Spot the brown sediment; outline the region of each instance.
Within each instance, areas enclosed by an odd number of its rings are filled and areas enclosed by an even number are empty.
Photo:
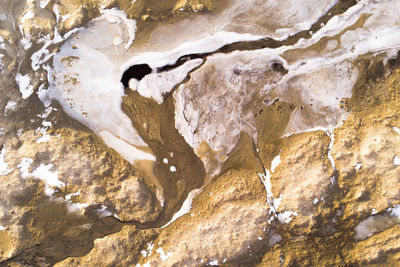
[[[205,172],[203,164],[175,127],[174,112],[174,103],[171,96],[165,98],[163,103],[160,105],[153,100],[142,96],[138,93],[127,89],[126,96],[123,97],[122,109],[132,121],[133,126],[138,132],[143,139],[157,156],[157,160],[155,164],[154,173],[158,180],[164,190],[165,198],[165,204],[161,216],[154,227],[161,226],[166,223],[175,211],[177,211],[189,192],[202,186],[204,182]],[[176,166],[176,172],[171,172],[170,167]],[[168,165],[163,162],[164,158],[168,158]]]
[[[25,207],[32,210],[23,217],[38,244],[3,264],[24,260],[28,264],[55,263],[69,256],[80,257],[67,259],[63,265],[103,264],[108,265],[144,263],[148,261],[138,254],[152,240],[161,241],[165,251],[174,251],[172,263],[185,265],[201,265],[200,260],[206,255],[231,257],[226,265],[253,265],[272,266],[279,265],[290,266],[331,265],[340,266],[378,264],[396,265],[399,261],[399,227],[395,226],[358,243],[354,241],[354,227],[363,219],[370,216],[369,208],[373,206],[380,212],[398,203],[398,172],[393,165],[392,153],[399,151],[397,139],[391,127],[400,127],[398,116],[400,94],[398,60],[390,60],[386,66],[379,58],[367,59],[373,55],[366,55],[354,64],[361,63],[359,80],[350,99],[343,100],[342,107],[352,112],[346,122],[334,132],[335,140],[332,152],[338,171],[335,183],[331,187],[332,166],[327,158],[329,137],[323,132],[297,134],[282,140],[281,136],[293,111],[299,107],[281,100],[266,104],[262,98],[256,98],[246,107],[254,112],[254,119],[257,130],[257,143],[244,132],[222,167],[221,175],[208,184],[194,202],[191,213],[182,217],[169,227],[162,230],[142,229],[162,226],[181,205],[189,191],[204,185],[206,174],[203,164],[175,128],[173,99],[169,93],[162,106],[129,90],[124,98],[123,108],[142,137],[157,157],[153,173],[152,163],[143,162],[145,173],[130,166],[114,151],[108,148],[88,129],[61,112],[55,118],[64,117],[66,121],[56,124],[54,132],[63,134],[62,138],[71,143],[57,152],[59,156],[69,151],[92,155],[101,160],[96,177],[104,178],[95,189],[100,194],[107,193],[111,199],[119,184],[129,181],[130,176],[157,179],[165,190],[166,201],[163,213],[150,216],[153,220],[122,228],[123,224],[112,218],[96,218],[94,208],[89,208],[84,218],[75,215],[65,219],[66,206],[43,199],[43,184],[30,179],[31,190],[40,193]],[[265,191],[257,175],[265,168],[269,169],[272,158],[282,152],[282,162],[271,177],[275,197],[281,192],[293,192],[288,199],[285,194],[280,210],[298,208],[299,215],[286,225],[272,224],[271,229],[282,236],[283,241],[272,246],[267,243],[271,233],[262,231],[268,218]],[[220,51],[247,50],[272,44],[263,42],[235,44]],[[203,143],[196,151],[198,156],[218,157],[218,151],[213,151]],[[339,1],[337,6],[321,22],[350,5],[356,1]],[[64,192],[57,192],[56,196],[62,197],[85,186],[69,183]],[[31,98],[25,111],[32,113],[39,112],[40,103]],[[30,116],[25,114],[12,116],[15,130]],[[365,154],[367,161],[360,170],[355,171],[354,166],[360,159],[355,156]],[[29,141],[23,139],[12,142],[7,131],[6,141],[11,143],[17,149]],[[10,243],[0,230],[0,247],[6,251]],[[104,264],[103,259],[106,254],[116,255],[117,260]],[[92,224],[90,231],[82,231],[79,225],[87,222]],[[34,159],[49,159],[41,149]],[[294,42],[308,34],[304,32],[286,42]],[[165,12],[172,0],[155,12]],[[309,200],[318,196],[319,203],[312,205]],[[27,129],[35,130],[34,125],[25,122]],[[153,260],[161,265],[154,250]],[[76,196],[73,201],[79,202],[84,196]],[[171,165],[176,166],[177,172],[170,172]],[[54,143],[49,143],[49,149],[54,150]],[[168,165],[162,162],[163,157],[168,159]],[[145,3],[137,1],[143,6],[141,10],[145,10]],[[156,179],[147,183],[157,185]],[[322,52],[317,44],[313,49]],[[39,219],[34,214],[49,218]],[[12,94],[3,88],[6,96]],[[264,241],[255,239],[262,235]],[[28,200],[27,195],[19,200]]]

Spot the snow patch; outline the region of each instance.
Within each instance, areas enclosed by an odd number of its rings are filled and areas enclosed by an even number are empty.
[[[4,109],[4,116],[7,116],[11,111],[15,111],[17,106],[17,103],[15,101],[11,100],[9,100],[6,105]]]
[[[0,175],[3,176],[4,176],[12,172],[15,169],[8,169],[8,165],[5,161],[5,157],[6,149],[4,144],[3,147],[0,153]]]
[[[40,8],[44,9],[49,4],[50,0],[40,0],[39,4]]]
[[[289,223],[293,218],[293,216],[297,216],[298,214],[297,212],[285,211],[283,213],[279,213],[278,216],[278,221],[281,223]]]
[[[330,138],[331,139],[328,147],[328,155],[327,155],[329,160],[330,160],[332,168],[336,171],[336,166],[333,158],[331,154],[331,151],[333,147],[334,141],[334,134],[333,132],[331,133],[327,131],[326,134],[327,132],[327,134]]]
[[[121,64],[125,59],[126,55],[111,43],[116,34],[129,38],[124,45],[127,50],[132,44],[136,27],[136,21],[128,20],[124,11],[112,10],[101,10],[102,16],[93,20],[89,28],[77,29],[78,33],[61,46],[60,51],[54,55],[53,62],[54,67],[43,66],[48,72],[49,89],[40,88],[39,97],[45,105],[49,105],[51,99],[55,99],[60,103],[66,113],[89,127],[104,140],[107,145],[114,149],[133,165],[136,160],[146,160],[155,161],[154,155],[143,151],[138,147],[148,147],[132,125],[131,121],[121,108],[124,89],[120,81],[122,75]]]
[[[45,191],[46,195],[51,196],[54,192],[53,187],[62,188],[66,184],[58,179],[58,170],[52,171],[50,170],[54,167],[53,164],[40,164],[31,174],[28,169],[33,162],[33,160],[28,158],[23,158],[20,164],[16,167],[20,169],[22,179],[26,179],[30,177],[38,179],[45,183]]]
[[[275,157],[274,158],[271,163],[271,171],[273,174],[276,168],[281,162],[280,155],[279,155]]]
[[[150,257],[152,253],[153,247],[154,249],[154,244],[152,242],[148,242],[150,243],[147,243],[147,248],[146,250],[142,250],[140,253],[144,256],[142,257]]]
[[[388,229],[397,224],[400,224],[400,205],[399,205],[392,208],[390,208],[382,215],[376,214],[368,217],[360,222],[355,228],[356,235],[355,233],[354,239],[358,241],[363,240],[371,236],[376,233],[384,231]]]
[[[170,171],[172,172],[176,172],[176,167],[172,165],[171,167],[170,165]]]
[[[362,165],[362,163],[357,163],[355,167],[355,170],[357,170],[361,169]]]
[[[182,206],[179,211],[174,214],[172,218],[168,223],[161,227],[162,228],[164,228],[168,226],[182,216],[190,212],[192,205],[193,199],[203,191],[200,189],[193,189],[188,195],[186,199],[183,203]]]
[[[400,128],[396,127],[392,127],[393,130],[398,134],[400,134]]]
[[[215,259],[211,261],[210,261],[208,265],[215,266],[217,266],[219,263],[219,261]]]
[[[27,99],[33,92],[33,87],[30,83],[30,77],[28,74],[24,75],[18,72],[15,77],[15,79],[19,87],[19,90],[21,94],[23,99]]]
[[[171,252],[167,252],[166,254],[160,246],[157,250],[156,248],[156,251],[159,255],[162,261],[166,261],[169,257],[171,257],[173,253]]]
[[[66,201],[67,200],[71,200],[72,197],[79,196],[80,195],[80,191],[77,192],[68,194],[65,196]]]
[[[297,212],[285,211],[282,213],[277,211],[282,201],[283,196],[281,194],[279,198],[275,198],[272,192],[271,175],[271,174],[280,163],[281,162],[280,158],[280,154],[272,160],[271,165],[271,173],[270,171],[266,169],[264,174],[258,173],[260,179],[264,185],[267,193],[267,202],[270,207],[269,213],[271,214],[270,222],[276,217],[280,223],[288,223],[292,220],[292,216],[297,216]]]
[[[399,166],[400,164],[400,158],[397,156],[395,156],[393,160],[393,162],[395,166]]]

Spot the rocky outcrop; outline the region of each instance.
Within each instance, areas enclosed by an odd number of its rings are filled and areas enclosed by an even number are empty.
[[[298,266],[399,265],[400,181],[400,121],[398,117],[400,88],[399,49],[397,20],[399,5],[391,1],[306,1],[295,5],[291,2],[172,0],[159,2],[137,0],[61,1],[27,1],[26,6],[9,4],[5,16],[0,15],[0,263],[6,266],[202,266],[207,265]],[[122,89],[119,78],[133,64],[146,67],[147,74]],[[113,91],[103,88],[98,69],[113,75]],[[153,157],[138,160],[132,151],[140,151]],[[140,142],[136,143],[127,138],[134,130]],[[105,105],[112,97],[115,104],[111,110]],[[97,61],[94,55],[104,56],[104,61]],[[78,69],[67,68],[79,61]],[[114,136],[107,140],[107,131]]]

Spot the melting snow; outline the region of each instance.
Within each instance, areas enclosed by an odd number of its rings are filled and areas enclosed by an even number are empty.
[[[172,256],[173,253],[171,252],[167,252],[166,254],[160,246],[157,250],[156,248],[156,251],[159,255],[162,261],[168,260],[167,259],[171,256]]]
[[[400,158],[397,156],[395,156],[393,161],[394,165],[399,166],[400,164]]]
[[[51,196],[55,191],[50,187],[56,187],[61,188],[65,186],[65,183],[59,180],[58,179],[58,171],[49,171],[53,168],[53,164],[40,164],[31,174],[28,169],[33,162],[33,160],[28,158],[23,158],[21,162],[16,168],[19,168],[21,173],[21,177],[24,179],[31,177],[41,180],[45,183],[45,191],[46,195]]]
[[[42,9],[46,7],[50,1],[51,0],[40,0],[39,5],[41,9],[42,7]]]
[[[66,201],[67,200],[71,200],[72,197],[79,196],[80,195],[80,191],[77,192],[68,194],[65,196]]]
[[[15,169],[8,169],[8,165],[5,161],[5,157],[6,149],[4,145],[0,153],[0,175],[4,176],[12,172]]]
[[[297,212],[285,211],[283,213],[279,213],[278,216],[278,221],[281,223],[288,223],[293,219],[292,216],[296,216],[298,215]]]
[[[398,134],[400,134],[400,128],[396,127],[392,127],[393,130]]]
[[[210,261],[209,264],[209,265],[213,266],[217,266],[219,263],[219,261],[215,259],[215,260]]]
[[[7,114],[11,111],[15,111],[16,109],[17,103],[15,101],[11,100],[9,100],[6,105],[4,109],[4,115],[7,116]]]
[[[278,165],[281,163],[280,155],[279,155],[275,157],[274,158],[271,163],[271,172],[273,173]]]
[[[147,248],[146,250],[142,250],[140,253],[144,256],[142,257],[150,257],[152,253],[153,247],[154,249],[154,244],[152,242],[148,242],[150,243],[147,243]]]
[[[176,167],[175,166],[171,166],[170,169],[171,172],[176,172]]]
[[[291,221],[292,220],[292,216],[297,216],[297,212],[286,211],[282,213],[278,213],[278,208],[282,201],[283,196],[282,195],[278,198],[274,198],[274,196],[272,192],[271,175],[275,170],[276,168],[280,163],[281,162],[280,155],[279,155],[275,157],[274,158],[271,163],[271,172],[266,169],[264,174],[258,173],[260,179],[264,185],[267,193],[267,201],[270,207],[270,214],[272,215],[269,222],[273,221],[274,217],[277,216],[279,222],[282,223],[287,223]]]
[[[164,228],[168,226],[176,220],[182,216],[186,214],[191,210],[192,204],[194,197],[195,197],[203,191],[200,189],[194,189],[188,194],[187,199],[183,202],[182,206],[179,211],[174,214],[172,218],[168,223],[161,227],[162,228]]]
[[[33,92],[33,87],[30,83],[30,77],[28,74],[24,75],[18,72],[16,75],[15,79],[19,87],[19,90],[21,94],[23,99],[27,99]]]
[[[373,215],[368,217],[360,222],[355,228],[356,233],[354,237],[355,240],[362,240],[367,238],[378,232],[382,232],[396,224],[400,224],[400,205],[393,208],[389,208],[383,215]]]
[[[362,165],[362,163],[357,163],[355,167],[355,170],[357,170],[361,169]]]
[[[331,140],[328,147],[328,159],[330,160],[332,168],[334,169],[332,170],[336,170],[336,168],[334,160],[331,154],[331,151],[333,147],[334,141],[334,134],[333,132],[331,133],[327,131],[328,132],[326,132],[329,137],[330,135]]]

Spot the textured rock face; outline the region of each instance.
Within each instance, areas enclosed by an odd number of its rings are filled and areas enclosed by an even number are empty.
[[[0,1],[0,266],[202,266],[206,265],[247,266],[330,266],[399,265],[400,181],[400,109],[399,18],[400,5],[392,1],[313,1],[244,1],[240,0],[212,1],[205,0],[129,1],[120,0],[66,1]]]

